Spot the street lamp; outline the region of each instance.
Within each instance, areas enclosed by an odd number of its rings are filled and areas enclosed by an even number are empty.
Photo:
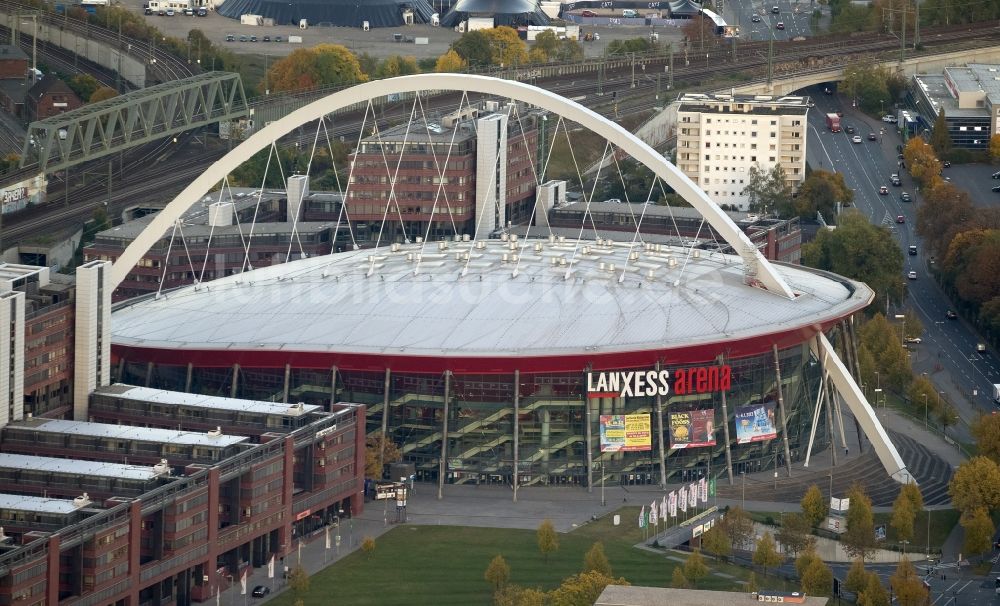
[[[745,478],[746,474],[745,470],[740,472],[742,488],[741,493],[741,509],[745,509]]]
[[[895,314],[894,319],[902,321],[901,332],[901,345],[905,344],[905,332],[906,316],[903,314]]]
[[[927,429],[928,425],[928,399],[927,394],[926,392],[922,394],[922,395],[924,399],[925,409],[925,429]]]
[[[874,391],[875,395],[875,399],[876,407],[878,406],[879,396],[879,394],[883,393],[883,390],[880,388],[876,388]],[[883,408],[884,406],[884,395],[883,397]]]

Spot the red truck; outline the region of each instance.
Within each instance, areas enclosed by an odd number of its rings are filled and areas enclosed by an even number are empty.
[[[826,122],[827,126],[831,132],[836,133],[841,131],[840,121],[840,117],[835,113],[827,113],[826,116]]]

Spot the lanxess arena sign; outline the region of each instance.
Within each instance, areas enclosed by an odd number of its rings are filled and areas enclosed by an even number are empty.
[[[643,397],[648,396],[667,396],[671,393],[681,395],[727,391],[731,388],[731,367],[727,365],[677,369],[672,373],[668,370],[611,371],[601,372],[590,372],[587,376],[587,398]]]

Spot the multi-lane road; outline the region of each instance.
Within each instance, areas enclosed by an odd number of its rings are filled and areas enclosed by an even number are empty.
[[[922,200],[911,177],[898,167],[897,146],[903,143],[893,127],[859,113],[837,95],[826,95],[819,89],[811,89],[816,107],[810,112],[807,154],[811,166],[828,171],[832,167],[843,174],[847,185],[855,190],[855,205],[875,223],[884,225],[891,230],[904,253],[904,268],[900,280],[906,284],[906,306],[917,314],[924,326],[921,344],[909,347],[915,371],[929,375],[948,400],[955,404],[964,420],[971,422],[978,414],[996,409],[990,399],[992,383],[1000,383],[1000,366],[994,352],[976,354],[976,346],[981,340],[963,319],[947,319],[951,303],[928,273],[933,260],[924,250],[922,241],[916,233],[916,212]],[[989,179],[989,167],[955,167],[945,169],[945,173],[963,184],[974,183],[977,188],[996,182]],[[843,131],[835,134],[826,130],[824,114],[838,110],[844,111],[843,124],[853,126],[862,137],[862,144],[851,143],[852,136]],[[982,203],[1000,204],[1000,195],[992,194],[992,198],[985,196],[973,196]],[[894,188],[889,182],[892,173],[900,174],[902,185]],[[887,312],[891,321],[900,310],[892,305]],[[905,191],[911,195],[912,202],[901,201],[900,194]],[[889,188],[889,195],[879,195],[881,185]],[[868,141],[868,132],[877,134],[878,141]],[[917,255],[907,254],[910,245],[917,247]],[[916,272],[916,279],[906,278],[910,271]],[[879,301],[874,304],[885,309],[886,302]],[[905,219],[903,223],[895,222],[900,215]]]
[[[786,40],[798,37],[812,37],[810,18],[815,6],[808,1],[800,2],[793,0],[734,0],[725,2],[724,15],[725,21],[739,26],[741,37],[750,40]],[[779,22],[783,25],[783,29],[778,29]],[[778,13],[773,12],[774,7],[778,7]],[[755,16],[759,21],[754,21]]]

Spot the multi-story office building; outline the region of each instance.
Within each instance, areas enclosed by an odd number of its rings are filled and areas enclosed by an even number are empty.
[[[27,606],[61,603],[145,605],[187,604],[212,600],[222,590],[246,577],[251,583],[266,576],[269,562],[282,571],[281,559],[295,551],[297,539],[318,530],[339,533],[339,520],[361,512],[363,490],[365,407],[339,403],[312,405],[265,402],[193,395],[118,384],[98,388],[89,399],[88,417],[103,422],[29,418],[7,424],[0,435],[0,604],[21,601]]]
[[[538,153],[537,115],[530,113],[515,118],[495,104],[471,107],[445,116],[426,127],[403,125],[387,129],[363,140],[353,157],[346,209],[358,240],[363,243],[414,241],[418,237],[434,240],[459,234],[487,234],[510,223],[517,224],[530,220],[534,201],[536,177],[532,164]]]
[[[1000,133],[1000,65],[970,64],[964,67],[946,67],[941,74],[918,74],[913,77],[909,92],[909,98],[919,113],[918,120],[921,128],[933,128],[939,113],[943,110],[953,147],[969,149],[986,149],[993,134]]]
[[[805,179],[808,97],[796,96],[771,97],[767,96],[716,94],[684,94],[679,97],[677,125],[677,166],[694,181],[718,204],[741,210],[749,210],[748,196],[743,193],[749,181],[749,173],[752,166],[768,172],[777,164],[784,169],[787,184],[794,190]]]

